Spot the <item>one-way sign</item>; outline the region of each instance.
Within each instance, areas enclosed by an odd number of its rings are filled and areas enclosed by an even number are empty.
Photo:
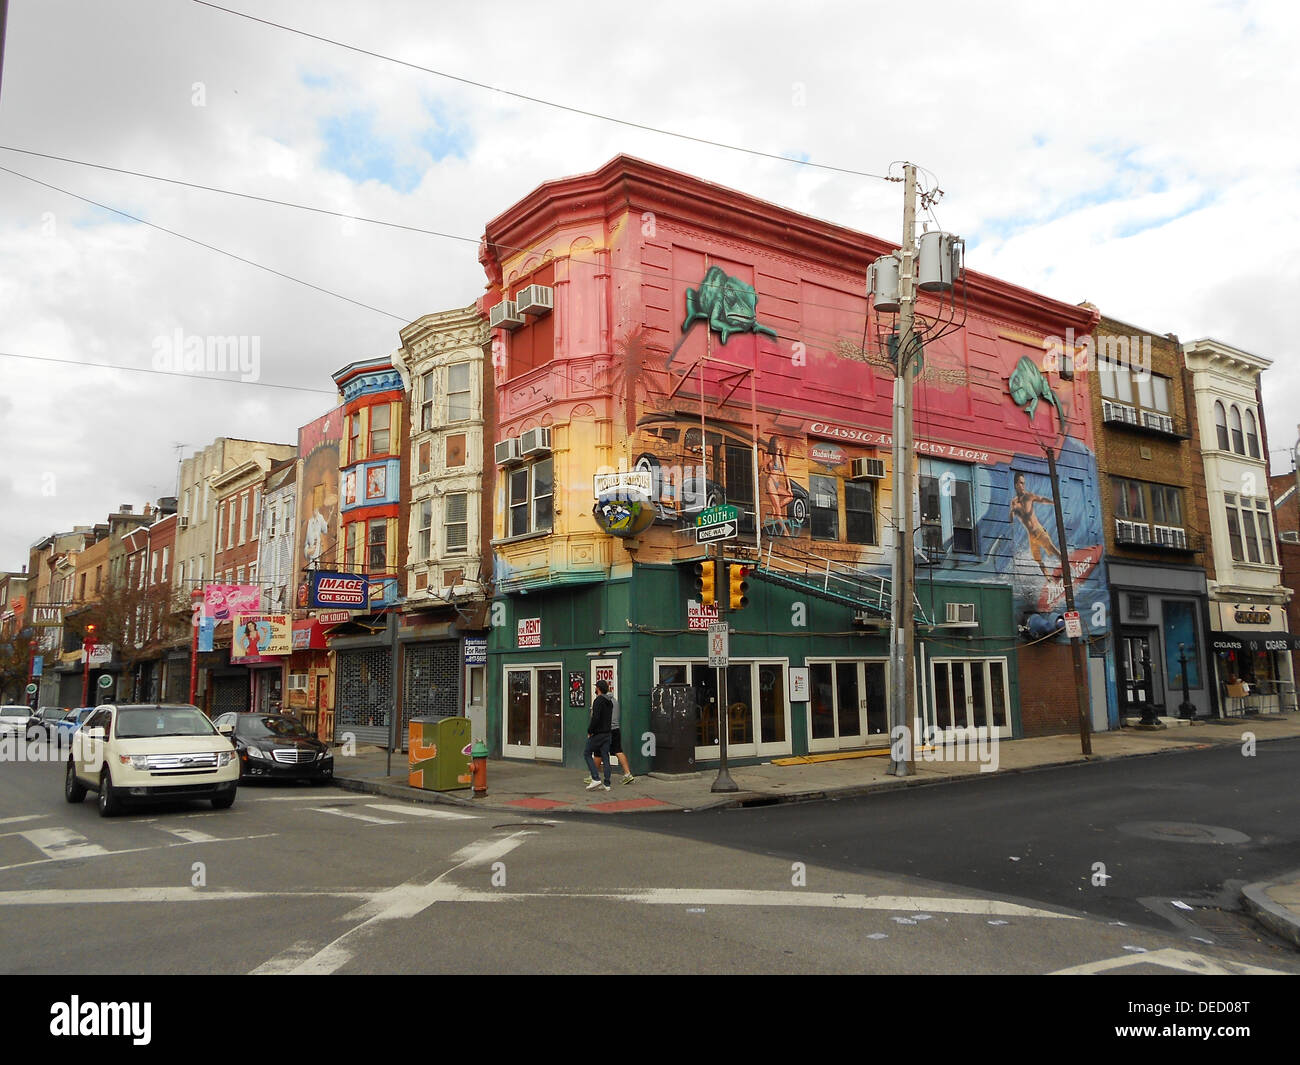
[[[736,537],[738,530],[738,522],[726,522],[719,524],[697,527],[697,544],[704,544]]]
[[[733,538],[738,534],[740,512],[737,507],[729,505],[720,505],[705,509],[696,517],[697,535],[697,545]]]

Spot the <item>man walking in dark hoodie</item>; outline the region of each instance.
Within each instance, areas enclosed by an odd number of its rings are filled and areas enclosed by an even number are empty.
[[[602,679],[596,682],[597,697],[593,700],[584,755],[591,778],[586,790],[610,789],[610,751],[613,704],[607,693],[609,689],[608,682]],[[603,785],[592,755],[600,755],[604,776]]]

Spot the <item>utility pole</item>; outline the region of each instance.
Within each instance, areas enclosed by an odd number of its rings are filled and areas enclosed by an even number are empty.
[[[909,777],[914,743],[909,734],[915,721],[915,695],[912,665],[914,657],[914,531],[912,526],[913,444],[912,394],[914,379],[912,369],[915,341],[913,330],[916,293],[915,210],[916,190],[916,165],[904,163],[905,198],[899,286],[899,309],[893,441],[894,485],[894,511],[897,534],[894,586],[891,607],[892,698],[890,702],[890,733],[892,742],[900,727],[909,730],[903,758],[895,758],[891,741],[891,775]]]
[[[1063,507],[1054,450],[1050,445],[1045,445],[1057,527],[1057,537],[1061,563],[1061,573],[1068,612],[1076,610]],[[1077,696],[1080,738],[1082,755],[1087,756],[1092,754],[1087,682],[1081,638],[1070,637],[1074,680]],[[1150,671],[1148,667],[1148,684]]]

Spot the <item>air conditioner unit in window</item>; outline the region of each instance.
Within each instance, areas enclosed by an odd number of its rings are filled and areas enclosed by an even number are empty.
[[[973,625],[977,624],[975,603],[962,603],[950,602],[945,605],[945,619],[947,624],[954,625]]]
[[[521,440],[512,437],[496,443],[494,449],[495,461],[497,465],[506,465],[520,461],[521,457],[519,446]]]
[[[851,472],[851,479],[857,480],[864,479],[882,479],[885,475],[885,467],[883,459],[873,458],[857,458],[852,461]]]
[[[525,456],[542,453],[548,453],[552,450],[551,445],[551,430],[547,428],[536,428],[525,431],[519,438],[520,452],[521,456]]]
[[[181,515],[178,519],[178,529],[186,529],[189,525],[189,518]]]
[[[1173,421],[1170,415],[1149,411],[1142,411],[1142,422],[1144,427],[1168,433],[1173,433]]]
[[[518,313],[539,316],[549,313],[553,309],[554,293],[553,288],[543,285],[533,284],[524,288],[517,293],[514,301]]]
[[[504,300],[491,308],[489,314],[489,328],[502,328],[513,330],[525,324],[523,317],[519,314],[515,302],[511,300]]]
[[[1117,422],[1138,425],[1138,413],[1136,409],[1127,405],[1103,400],[1103,420],[1110,422]]]
[[[1182,528],[1158,525],[1154,527],[1154,540],[1157,545],[1181,549],[1185,549],[1187,545],[1186,534]]]

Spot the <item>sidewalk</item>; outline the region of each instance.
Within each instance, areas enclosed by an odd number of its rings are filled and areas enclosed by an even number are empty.
[[[782,758],[779,762],[730,769],[738,792],[712,793],[716,765],[687,776],[645,775],[624,786],[617,772],[611,777],[611,790],[585,791],[586,772],[583,768],[494,760],[488,762],[488,795],[475,799],[469,789],[441,794],[408,786],[406,754],[392,753],[392,775],[385,774],[389,754],[381,748],[361,747],[351,758],[336,754],[336,785],[343,789],[417,801],[481,808],[498,812],[571,813],[681,812],[853,796],[880,790],[940,784],[981,774],[980,757],[998,767],[987,776],[1095,761],[1243,743],[1243,733],[1251,732],[1257,741],[1300,736],[1300,714],[1292,713],[1190,723],[1168,718],[1162,719],[1169,727],[1155,732],[1129,729],[1092,735],[1092,758],[1082,757],[1078,735],[1002,741],[993,749],[970,746],[964,752],[965,760],[952,760],[952,748],[916,752],[914,775],[903,779],[888,775],[888,750],[864,757],[839,757],[829,760]],[[1299,870],[1273,881],[1249,885],[1242,891],[1246,910],[1273,931],[1300,945],[1300,874]]]

